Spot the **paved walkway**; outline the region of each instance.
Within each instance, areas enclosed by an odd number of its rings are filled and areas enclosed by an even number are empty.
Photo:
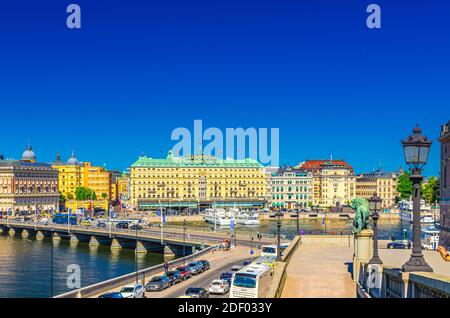
[[[287,279],[283,289],[282,298],[356,298],[356,288],[351,276],[351,266],[345,263],[352,263],[353,253],[353,247],[343,247],[312,245],[301,245],[293,255],[287,268]]]

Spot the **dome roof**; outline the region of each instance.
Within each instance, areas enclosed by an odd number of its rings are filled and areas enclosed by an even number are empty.
[[[67,164],[70,165],[78,165],[79,163],[78,159],[75,156],[74,152],[72,150],[72,154],[70,158],[68,159]]]
[[[53,165],[64,165],[64,164],[61,160],[60,154],[58,153],[57,152],[55,163],[54,161]]]
[[[32,147],[28,145],[22,155],[22,161],[36,162],[36,156],[32,149]]]

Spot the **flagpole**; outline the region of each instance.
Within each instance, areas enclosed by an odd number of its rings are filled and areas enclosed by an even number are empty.
[[[37,205],[35,205],[35,209],[34,222],[34,227],[36,231],[37,228],[37,216],[38,210]]]

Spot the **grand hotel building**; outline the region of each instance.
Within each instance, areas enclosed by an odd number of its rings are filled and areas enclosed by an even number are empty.
[[[13,215],[22,212],[30,212],[38,210],[41,211],[57,211],[59,203],[58,180],[58,172],[48,164],[36,162],[36,156],[30,145],[26,149],[23,153],[21,160],[4,160],[3,156],[0,156],[0,213],[5,214],[9,211]]]
[[[205,156],[175,157],[170,150],[165,159],[155,159],[142,156],[130,167],[130,198],[132,207],[142,210],[155,209],[159,206],[182,207],[217,206],[223,207],[260,208],[265,205],[267,182],[264,166],[252,159],[238,160],[229,159],[223,160],[215,157]]]

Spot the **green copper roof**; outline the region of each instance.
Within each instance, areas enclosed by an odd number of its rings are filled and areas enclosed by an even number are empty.
[[[174,157],[170,151],[166,159],[155,159],[144,156],[140,157],[136,162],[132,164],[132,167],[215,167],[219,168],[223,167],[232,168],[247,168],[251,167],[256,168],[263,168],[263,165],[257,161],[253,159],[249,159],[235,160],[229,158],[225,160],[210,156],[203,156],[181,157]]]

